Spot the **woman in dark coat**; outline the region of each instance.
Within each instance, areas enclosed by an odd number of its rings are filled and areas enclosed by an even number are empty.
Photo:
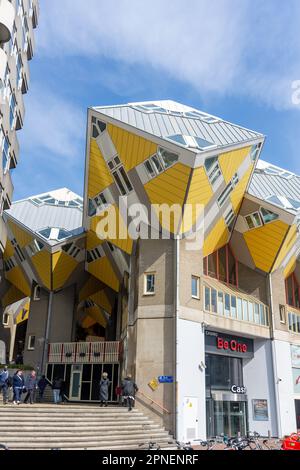
[[[100,390],[100,406],[108,406],[107,404],[109,396],[109,390],[110,382],[108,378],[108,375],[105,371],[102,375],[102,377],[99,384]]]

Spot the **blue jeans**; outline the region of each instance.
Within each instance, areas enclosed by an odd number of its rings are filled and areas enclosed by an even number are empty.
[[[8,387],[6,383],[5,384],[1,384],[0,387],[0,391],[2,391],[3,395],[3,402],[6,403],[8,402]]]
[[[15,387],[14,390],[14,395],[13,400],[19,402],[21,401],[22,390],[24,389],[17,387]]]
[[[60,402],[60,390],[58,389],[53,389],[53,393],[54,403],[56,404]]]

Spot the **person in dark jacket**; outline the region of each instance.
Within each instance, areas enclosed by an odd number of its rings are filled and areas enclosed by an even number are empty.
[[[22,370],[18,370],[13,377],[13,394],[14,392],[13,399],[13,404],[17,404],[19,405],[21,401],[21,396],[23,391],[25,387],[25,383]]]
[[[102,377],[99,384],[100,392],[100,406],[108,406],[109,390],[110,382],[108,378],[108,375],[105,371],[102,375]]]
[[[38,385],[40,401],[42,401],[43,400],[44,392],[48,384],[48,382],[44,374],[38,382]]]
[[[132,409],[135,399],[135,394],[138,390],[138,388],[136,384],[133,380],[131,375],[129,373],[126,378],[123,380],[121,385],[123,397],[127,402],[128,407],[128,411],[132,411]]]
[[[62,387],[63,381],[61,378],[57,377],[56,377],[53,382],[53,387],[52,385],[53,393],[54,403],[57,404],[59,403],[60,399],[60,395]]]
[[[34,404],[35,398],[35,393],[37,386],[37,379],[36,372],[33,370],[26,380],[25,385],[27,392],[27,394],[25,398],[24,403],[27,404],[29,398],[30,404]]]
[[[8,396],[9,380],[9,376],[8,367],[6,366],[4,366],[4,368],[2,372],[0,374],[0,391],[2,391],[3,397],[3,403],[5,406],[8,402]]]

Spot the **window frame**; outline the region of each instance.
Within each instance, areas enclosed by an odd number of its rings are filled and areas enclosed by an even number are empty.
[[[29,351],[33,351],[35,350],[36,336],[37,335],[29,335],[28,337],[27,350]],[[32,342],[33,340],[33,344],[32,346]]]
[[[191,297],[196,300],[200,300],[200,277],[196,275],[191,275]],[[196,294],[193,294],[193,281],[196,281]]]
[[[156,273],[154,272],[146,272],[148,273],[144,273],[144,296],[154,296],[156,293]],[[149,276],[153,276],[153,291],[148,291],[148,278]]]
[[[9,326],[10,321],[9,323],[10,316],[9,313],[5,313],[4,311],[2,321],[3,326]],[[5,316],[7,319],[7,321],[5,321]]]

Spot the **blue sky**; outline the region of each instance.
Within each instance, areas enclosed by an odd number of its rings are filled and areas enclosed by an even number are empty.
[[[36,53],[31,65],[31,80],[29,94],[25,97],[26,109],[25,125],[19,136],[21,147],[20,162],[13,174],[15,200],[64,186],[82,195],[83,189],[85,149],[86,111],[88,106],[160,99],[172,99],[195,107],[265,134],[267,139],[262,158],[300,174],[300,105],[292,102],[292,83],[300,79],[300,2],[296,0],[187,0],[114,0],[109,2],[102,0],[40,0],[40,23],[36,35]]]

